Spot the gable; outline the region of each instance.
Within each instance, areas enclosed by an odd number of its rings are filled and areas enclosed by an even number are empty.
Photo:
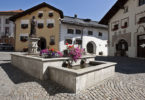
[[[108,25],[109,20],[122,8],[123,8],[123,7],[127,2],[129,0],[118,0],[113,6],[101,20],[99,23],[99,24],[103,24]]]
[[[53,10],[54,10],[59,13],[61,18],[63,18],[63,12],[60,10],[44,2],[45,3],[42,3],[31,8],[26,10],[23,12],[17,14],[9,18],[11,21],[15,21],[16,19],[24,16],[28,14],[30,14],[35,11],[44,7],[47,7]]]

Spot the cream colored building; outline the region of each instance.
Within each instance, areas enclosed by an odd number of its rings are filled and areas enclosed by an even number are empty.
[[[33,16],[34,18],[35,16],[36,26],[36,34],[40,39],[39,43],[38,44],[40,48],[40,49],[49,48],[53,48],[57,50],[59,49],[59,39],[60,23],[60,19],[63,18],[63,12],[60,10],[46,3],[42,3],[40,4],[35,6],[23,12],[13,16],[9,19],[15,22],[15,51],[23,51],[23,49],[28,47],[28,40],[30,32],[31,27],[31,23],[30,22]]]
[[[102,19],[99,23],[102,24],[109,25],[109,55],[112,56],[123,56],[136,57],[140,57],[145,58],[145,0],[118,0],[115,4]]]

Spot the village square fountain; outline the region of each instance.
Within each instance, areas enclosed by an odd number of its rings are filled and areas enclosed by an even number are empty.
[[[79,57],[78,58],[76,61],[73,61],[72,56],[63,57],[61,53],[61,57],[60,55],[60,51],[56,56],[51,57],[54,50],[47,50],[47,54],[43,50],[39,53],[37,50],[38,48],[37,43],[39,40],[39,39],[36,34],[36,30],[35,27],[36,23],[35,22],[35,18],[33,17],[31,21],[31,30],[29,38],[29,48],[28,53],[24,54],[12,54],[11,57],[11,64],[16,67],[30,75],[41,80],[51,80],[69,89],[73,92],[77,93],[86,89],[114,75],[116,63],[100,61],[95,61],[95,55],[83,55]]]

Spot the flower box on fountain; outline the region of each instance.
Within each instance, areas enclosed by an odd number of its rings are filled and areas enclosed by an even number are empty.
[[[59,51],[57,51],[52,48],[53,49],[45,49],[40,51],[40,56],[44,58],[49,58],[62,57],[64,55]]]

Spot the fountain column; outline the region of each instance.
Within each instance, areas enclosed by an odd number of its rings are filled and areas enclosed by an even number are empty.
[[[38,41],[41,39],[37,38],[29,38],[29,43],[28,50],[28,54],[38,54]]]
[[[41,38],[37,38],[36,33],[36,23],[37,25],[35,18],[35,16],[33,16],[31,20],[31,26],[29,38],[28,52],[28,54],[38,54],[38,42],[40,39]]]

